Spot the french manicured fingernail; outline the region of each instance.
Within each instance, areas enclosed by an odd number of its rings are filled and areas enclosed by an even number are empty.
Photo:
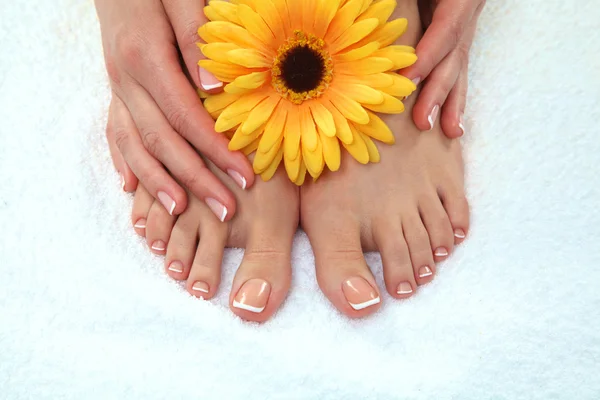
[[[227,172],[230,177],[244,190],[246,189],[247,183],[246,179],[241,174],[234,170],[228,168]]]
[[[162,252],[165,251],[166,247],[166,244],[161,240],[156,240],[158,241],[154,241],[151,246],[151,249],[158,252]]]
[[[421,81],[421,77],[417,77],[415,79],[414,77],[411,81],[416,85],[414,86],[418,86],[418,85]]]
[[[126,184],[124,176],[121,172],[119,175],[120,175],[122,190],[125,191],[125,186]]]
[[[403,282],[399,284],[397,290],[397,294],[402,295],[410,294],[414,292],[413,291],[411,284],[408,282]]]
[[[419,277],[421,278],[425,278],[433,275],[433,273],[430,267],[426,266],[422,267],[421,267],[419,271]]]
[[[146,227],[146,219],[142,218],[139,218],[134,225],[135,228],[140,229],[145,229]]]
[[[192,289],[195,293],[196,292],[207,294],[209,293],[209,285],[206,283],[201,281],[197,281],[193,284]]]
[[[454,235],[456,238],[463,239],[466,237],[465,231],[461,229],[457,229],[454,231]]]
[[[360,277],[352,277],[343,283],[342,289],[343,293],[351,307],[355,310],[361,310],[374,305],[380,303],[380,298],[376,290],[364,279]]]
[[[459,122],[458,126],[461,130],[462,132],[461,136],[465,134],[464,120],[464,116],[462,113],[459,118]]]
[[[435,105],[432,110],[429,116],[428,117],[428,121],[430,126],[430,130],[432,130],[437,119],[438,114],[440,109],[439,105]]]
[[[256,313],[261,313],[266,307],[271,288],[269,283],[261,279],[251,279],[243,284],[233,301],[233,307]]]
[[[208,206],[211,210],[217,217],[222,222],[224,221],[227,215],[228,211],[226,207],[216,200],[212,198],[206,198],[205,201]]]
[[[174,261],[169,265],[168,270],[177,273],[182,273],[183,271],[183,264],[179,261]]]
[[[157,196],[159,200],[164,207],[169,213],[171,215],[173,215],[173,212],[176,206],[176,204],[174,200],[166,193],[162,191],[157,192]]]
[[[204,91],[209,91],[213,89],[219,88],[223,86],[223,83],[214,76],[213,74],[201,67],[199,67],[199,78],[201,86]]]
[[[437,257],[445,257],[449,255],[449,253],[447,249],[442,247],[435,249],[434,255]]]

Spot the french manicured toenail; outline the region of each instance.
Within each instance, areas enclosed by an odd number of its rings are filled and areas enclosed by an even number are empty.
[[[163,206],[168,212],[171,215],[173,215],[173,212],[176,206],[176,204],[174,200],[166,193],[162,191],[157,192],[157,196],[159,200]]]
[[[355,310],[361,310],[380,303],[380,298],[376,290],[362,277],[353,277],[343,282],[342,289],[343,293],[351,307]]]
[[[266,307],[269,296],[270,295],[271,287],[269,283],[262,279],[250,279],[242,285],[233,301],[233,307],[255,313],[261,313]]]
[[[177,273],[182,273],[183,271],[183,264],[179,261],[174,261],[169,265],[168,270]]]
[[[454,235],[456,238],[463,239],[466,237],[465,231],[462,229],[457,229],[454,231]]]
[[[161,240],[157,240],[152,243],[151,248],[156,251],[161,252],[165,250],[166,248],[166,243]]]
[[[197,281],[193,284],[192,289],[193,291],[198,292],[205,293],[209,293],[209,285],[206,283],[201,281]]]
[[[398,295],[404,295],[413,293],[412,285],[408,282],[403,282],[398,285],[397,292]]]
[[[145,229],[146,227],[146,219],[142,218],[139,218],[134,225],[135,228],[140,229]]]
[[[226,207],[218,201],[212,198],[206,198],[205,201],[208,206],[211,210],[217,217],[222,222],[224,221],[227,215],[228,211]]]
[[[238,186],[244,190],[246,189],[247,183],[246,178],[236,171],[228,168],[227,172],[230,177],[235,181]]]
[[[459,118],[459,121],[458,126],[461,130],[462,131],[462,135],[461,136],[465,134],[464,120],[464,116],[462,113]]]
[[[121,183],[122,190],[125,191],[125,186],[126,184],[125,179],[122,173],[118,174],[120,175]]]
[[[435,249],[434,255],[437,257],[445,257],[449,255],[449,253],[447,249],[442,247]]]
[[[420,268],[419,273],[419,277],[422,278],[428,277],[433,275],[433,273],[430,267],[426,266],[424,266]]]
[[[435,122],[436,122],[440,107],[436,104],[433,108],[431,112],[428,117],[428,121],[430,126],[430,130],[432,130],[434,127]]]

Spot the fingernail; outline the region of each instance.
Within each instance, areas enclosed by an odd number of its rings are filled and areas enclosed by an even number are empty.
[[[169,265],[168,270],[170,271],[178,273],[182,273],[183,271],[183,264],[179,261],[174,261]]]
[[[158,198],[161,203],[164,207],[169,213],[171,215],[173,215],[173,212],[176,206],[176,204],[174,200],[166,193],[162,191],[159,191],[157,195]]]
[[[261,279],[252,279],[248,281],[241,287],[233,301],[233,307],[256,313],[260,313],[265,309],[270,293],[271,288],[269,283]]]
[[[209,285],[206,283],[201,281],[197,281],[193,284],[192,289],[194,291],[199,292],[207,294],[209,293]]]
[[[151,246],[151,249],[158,252],[163,252],[166,248],[166,243],[161,240],[156,240],[158,241],[154,241]]]
[[[360,277],[353,277],[344,282],[342,289],[347,301],[354,310],[361,310],[376,304],[380,303],[380,298],[378,294],[366,280]]]
[[[217,79],[213,74],[201,67],[199,67],[199,77],[201,88],[205,91],[209,91],[213,89],[219,88],[223,86],[223,82]]]
[[[449,254],[448,250],[442,247],[435,249],[434,255],[437,257],[445,257],[449,255]]]
[[[411,294],[413,291],[411,284],[408,282],[403,282],[399,284],[397,290],[397,294],[402,295]]]
[[[462,132],[461,136],[465,134],[464,121],[464,116],[462,113],[459,118],[459,122],[458,126],[461,130]]]
[[[224,221],[227,215],[228,211],[226,207],[216,200],[212,198],[206,198],[205,201],[208,206],[211,210],[217,217],[222,222]]]
[[[246,189],[247,183],[246,179],[239,173],[236,171],[228,168],[227,172],[230,177],[244,190]]]
[[[134,225],[135,228],[140,229],[145,229],[146,227],[146,219],[142,218],[140,219],[138,219]]]
[[[437,118],[439,111],[439,105],[435,105],[432,110],[429,116],[428,117],[428,121],[430,125],[430,129],[428,130],[432,130],[434,126],[434,124],[437,119]]]
[[[417,77],[411,80],[415,85],[415,86],[419,86],[418,85],[421,81],[421,77]]]
[[[456,238],[463,239],[467,236],[466,235],[463,229],[457,229],[454,231],[454,235]]]
[[[419,271],[419,277],[422,278],[428,277],[432,275],[433,275],[433,273],[430,267],[426,266],[422,267],[421,267]]]
[[[124,175],[120,173],[119,175],[120,175],[122,190],[125,191],[125,187],[126,183],[125,180]]]

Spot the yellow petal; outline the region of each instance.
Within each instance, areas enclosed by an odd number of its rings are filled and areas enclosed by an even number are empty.
[[[276,40],[275,46],[279,47],[283,42],[287,36],[284,30],[284,26],[283,21],[276,7],[271,0],[263,0],[255,2],[256,11],[263,19],[270,29],[274,36]]]
[[[237,127],[238,125],[246,120],[249,114],[250,113],[243,113],[235,116],[230,119],[222,118],[218,118],[215,124],[215,132],[224,132]]]
[[[385,122],[379,117],[375,113],[368,112],[370,119],[369,123],[364,125],[355,125],[355,128],[364,134],[369,136],[377,140],[387,144],[392,144],[395,142],[395,138],[392,132]]]
[[[361,164],[367,164],[370,158],[368,150],[366,145],[359,132],[355,128],[351,126],[351,128],[353,135],[353,142],[350,144],[346,144],[342,142],[342,144],[347,151]]]
[[[247,68],[237,65],[225,63],[222,63],[210,60],[200,60],[198,63],[199,65],[210,72],[223,82],[230,82],[234,81],[237,77],[255,72]]]
[[[284,157],[291,160],[295,160],[300,152],[300,141],[301,137],[300,120],[298,108],[294,106],[289,109],[286,121],[284,136]]]
[[[264,172],[270,166],[277,155],[281,149],[281,154],[283,154],[283,150],[281,145],[283,140],[282,136],[269,151],[263,153],[258,149],[256,153],[253,162],[253,169],[256,174],[260,174]]]
[[[371,138],[361,133],[360,132],[361,138],[364,141],[367,148],[368,153],[369,157],[369,162],[374,163],[379,163],[380,161],[380,154],[375,144],[371,139]]]
[[[304,162],[309,173],[314,179],[320,176],[323,170],[324,166],[324,162],[322,146],[320,139],[317,136],[317,145],[314,151],[310,151],[303,143],[302,150],[302,154]]]
[[[303,146],[307,148],[311,151],[313,151],[316,149],[318,140],[317,135],[315,124],[312,115],[311,115],[309,107],[303,104],[301,105],[299,110],[300,122],[300,129]]]
[[[363,13],[356,19],[359,21],[370,18],[377,18],[379,21],[379,25],[385,24],[392,14],[395,9],[397,5],[396,0],[382,0],[377,2],[372,5]]]
[[[269,68],[272,64],[261,53],[256,50],[252,49],[237,49],[227,52],[227,58],[229,62],[249,68]]]
[[[394,65],[393,69],[396,70],[405,68],[414,64],[417,60],[416,54],[407,52],[393,50],[392,46],[390,46],[379,50],[374,53],[373,56],[378,57],[382,57],[390,59]]]
[[[351,61],[359,60],[367,57],[371,55],[379,49],[379,42],[372,42],[356,49],[351,50],[347,52],[338,54],[334,56],[334,60],[338,62]]]
[[[353,24],[330,45],[330,52],[334,54],[356,43],[374,31],[378,26],[378,20],[374,18],[370,18]]]
[[[402,102],[398,99],[385,93],[383,93],[384,98],[384,102],[380,104],[376,105],[372,104],[366,104],[363,106],[373,111],[381,113],[394,114],[402,113],[404,110],[404,106]]]
[[[255,107],[253,108],[245,122],[242,125],[242,132],[245,134],[249,134],[268,121],[274,110],[278,104],[281,100],[281,97],[277,95],[272,95],[264,100]]]
[[[211,114],[223,110],[240,98],[240,96],[226,93],[221,93],[219,94],[213,95],[207,98],[204,102],[204,106],[207,111]]]
[[[322,38],[325,34],[332,20],[335,16],[338,10],[339,6],[340,0],[317,0],[317,10],[314,17],[314,25],[315,35]]]
[[[409,79],[403,76],[396,73],[387,73],[387,75],[392,78],[392,84],[386,87],[382,87],[380,90],[392,96],[397,97],[406,97],[413,93],[416,89],[416,85]]]
[[[255,89],[261,86],[269,80],[270,76],[270,71],[265,71],[263,72],[255,72],[236,78],[233,82],[236,87],[248,89]]]
[[[380,43],[381,48],[388,46],[395,42],[400,36],[404,34],[407,28],[408,22],[405,18],[400,18],[389,22],[382,26],[377,29],[371,34],[358,43],[359,45],[363,45],[369,42],[376,41]]]
[[[384,99],[383,93],[378,90],[369,87],[364,85],[358,84],[349,84],[344,86],[345,92],[349,98],[350,98],[361,104],[379,104],[383,103]]]
[[[330,111],[322,104],[322,102],[317,100],[309,103],[310,110],[313,118],[316,124],[322,131],[326,136],[331,137],[335,137],[336,133],[336,128],[335,123]]]
[[[339,73],[349,75],[362,75],[375,74],[392,70],[394,65],[390,59],[378,57],[369,57],[360,60],[345,62],[339,62],[336,66],[336,72]]]
[[[257,150],[260,141],[260,137],[256,139],[251,143],[243,148],[242,151],[246,156],[250,156],[249,155]]]
[[[280,102],[265,126],[265,129],[260,143],[259,150],[262,152],[266,152],[270,150],[280,138],[284,136],[284,132],[287,114],[287,108]]]
[[[235,116],[244,113],[249,112],[260,102],[269,96],[269,92],[265,90],[253,92],[242,96],[237,96],[237,99],[223,110],[223,112],[219,118],[230,119]],[[232,96],[232,95],[226,94]]]
[[[339,170],[341,162],[341,152],[339,142],[336,137],[329,137],[323,134],[320,137],[322,142],[323,152],[324,159],[327,166],[331,171],[335,171]]]
[[[285,157],[282,159],[284,159],[284,163],[286,170],[288,176],[291,181],[294,182],[297,180],[300,172],[302,162],[302,158],[303,157],[299,156],[295,158],[297,159],[292,160]]]
[[[330,43],[334,41],[350,27],[356,19],[360,13],[363,5],[361,0],[349,0],[337,13],[330,24],[325,37],[326,42]]]
[[[263,127],[259,128],[254,132],[249,135],[243,134],[241,130],[241,125],[236,131],[228,145],[228,149],[231,151],[235,151],[240,150],[249,145],[253,142],[261,135],[263,131]]]
[[[368,115],[362,106],[357,102],[351,99],[342,92],[331,86],[328,91],[329,99],[331,102],[345,118],[360,124],[364,124],[368,123]]]
[[[273,44],[275,38],[265,21],[261,18],[262,17],[249,7],[245,5],[238,5],[238,17],[250,34],[257,38],[263,43],[269,46]]]
[[[222,63],[228,63],[229,61],[227,55],[228,52],[232,50],[241,49],[236,44],[230,43],[223,43],[219,42],[215,43],[203,44],[200,49],[206,58]]]
[[[334,122],[336,126],[336,134],[339,139],[343,142],[348,144],[352,142],[353,137],[348,121],[338,110],[330,101],[327,105],[328,109],[332,115]]]
[[[271,164],[265,171],[261,173],[261,177],[264,182],[268,181],[273,177],[277,170],[280,164],[283,157],[283,150],[284,149],[280,148]]]
[[[199,36],[208,43],[213,42],[220,42],[233,43],[243,48],[255,48],[266,55],[273,55],[275,54],[274,50],[259,40],[246,29],[233,23],[224,21],[216,21],[212,22],[208,22],[198,29]]]
[[[336,81],[344,84],[353,83],[364,85],[374,88],[382,88],[392,86],[394,83],[394,79],[390,76],[390,73],[377,73],[379,74],[359,75],[355,76],[347,75],[337,75]]]
[[[237,7],[238,6],[226,1],[222,1],[212,0],[208,7],[205,7],[205,15],[206,13],[206,8],[212,8],[221,16],[226,19],[238,25],[241,25],[241,21],[239,19],[237,15]],[[212,20],[208,15],[206,16]]]
[[[301,162],[300,166],[300,170],[298,176],[298,177],[294,183],[298,186],[302,186],[305,181],[306,173],[307,171],[306,166],[304,162]]]

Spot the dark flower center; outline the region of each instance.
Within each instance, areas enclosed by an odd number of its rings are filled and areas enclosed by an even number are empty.
[[[321,55],[316,51],[306,46],[298,46],[289,50],[281,64],[281,77],[288,88],[298,93],[310,91],[316,89],[323,79],[325,72],[325,64]]]

